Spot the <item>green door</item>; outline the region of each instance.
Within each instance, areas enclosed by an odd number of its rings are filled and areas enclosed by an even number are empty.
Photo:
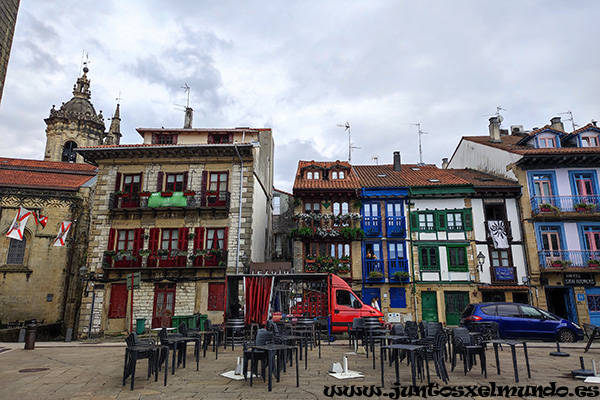
[[[422,320],[432,322],[438,322],[437,297],[435,292],[421,292],[422,306]]]
[[[469,297],[467,292],[452,291],[444,292],[445,298],[446,325],[451,326],[458,326],[459,324],[461,314],[468,304]]]

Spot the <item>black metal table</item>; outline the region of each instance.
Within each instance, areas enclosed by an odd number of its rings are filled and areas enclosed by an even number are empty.
[[[381,369],[381,383],[384,388],[384,352],[387,350],[393,350],[392,354],[395,354],[394,360],[395,364],[396,382],[399,382],[399,351],[405,351],[409,353],[411,368],[413,386],[416,386],[417,363],[417,353],[420,352],[426,351],[426,345],[402,344],[393,344],[380,347]],[[427,374],[427,380],[429,384],[429,368],[426,353],[423,358],[425,362]]]
[[[251,366],[254,362],[254,351],[259,350],[268,352],[267,365],[269,370],[268,381],[268,390],[272,392],[272,378],[274,366],[277,363],[275,370],[278,383],[280,379],[280,370],[279,366],[282,365],[285,372],[286,359],[285,361],[285,355],[287,351],[295,351],[296,361],[296,386],[299,387],[298,349],[298,347],[289,345],[279,344],[268,344],[266,345],[253,345],[248,347],[252,350],[251,361]],[[250,375],[250,386],[252,386],[253,380],[253,374],[251,370]],[[281,364],[282,356],[283,354],[283,363]]]
[[[196,337],[194,336],[202,337],[202,341],[203,357],[206,357],[206,351],[208,346],[207,337],[209,335],[209,341],[213,337],[213,351],[215,351],[216,359],[218,359],[218,349],[220,345],[218,342],[218,331],[196,331],[187,333],[192,337]],[[199,351],[199,348],[196,349]]]
[[[507,345],[511,347],[511,353],[512,357],[515,380],[515,382],[519,382],[518,369],[516,353],[516,346],[520,345],[523,347],[526,364],[527,368],[528,378],[531,378],[531,374],[526,342],[522,341],[513,341],[507,340],[496,339],[483,342],[494,345],[495,360],[496,360],[497,373],[501,374],[499,361],[498,346],[501,345]]]
[[[373,361],[373,369],[376,369],[375,364],[376,366],[375,359],[375,342],[377,339],[380,343],[380,347],[384,341],[391,341],[410,340],[408,336],[402,335],[397,335],[385,334],[383,335],[369,335],[369,344],[371,348],[372,357]],[[387,344],[392,344],[391,342]]]
[[[282,335],[281,338],[285,345],[293,345],[298,342],[299,348],[299,359],[302,360],[303,358],[303,348],[304,350],[304,355],[305,369],[307,369],[308,347],[307,340],[306,336],[300,335]]]

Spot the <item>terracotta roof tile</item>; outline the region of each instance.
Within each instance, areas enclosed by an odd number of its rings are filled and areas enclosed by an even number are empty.
[[[550,148],[535,148],[517,144],[524,137],[516,136],[502,136],[501,138],[502,142],[498,143],[490,142],[490,136],[465,136],[461,139],[485,145],[521,155],[533,155],[538,154],[549,155],[553,155],[587,153],[600,153],[600,148],[596,147],[572,147]]]
[[[88,164],[74,163],[66,163],[32,160],[0,158],[0,187],[47,189],[75,191],[91,179],[96,175],[97,168]]]
[[[362,187],[397,187],[422,186],[470,185],[470,182],[454,174],[448,170],[440,169],[434,165],[401,164],[401,171],[397,172],[393,170],[393,165],[379,165],[375,166],[371,165],[355,166],[354,168],[359,176]]]
[[[348,162],[344,161],[322,162],[324,161],[304,161],[300,160],[299,162],[293,189],[296,190],[311,190],[360,189],[360,184],[356,174]],[[323,172],[336,167],[340,167],[345,170],[345,179],[323,179]],[[303,171],[307,169],[321,170],[320,179],[305,179],[303,176]]]

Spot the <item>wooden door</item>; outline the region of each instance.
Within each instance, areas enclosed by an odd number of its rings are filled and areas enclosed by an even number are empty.
[[[167,327],[171,327],[173,314],[174,316],[174,310],[176,286],[174,283],[160,283],[155,285],[155,291],[152,324],[152,328]]]
[[[437,297],[436,292],[421,292],[422,308],[422,320],[432,322],[438,322],[438,318]]]

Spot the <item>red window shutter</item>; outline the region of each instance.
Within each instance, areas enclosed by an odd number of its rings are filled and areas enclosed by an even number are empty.
[[[136,228],[134,231],[133,252],[137,258],[136,263],[135,261],[136,266],[141,266],[141,258],[139,255],[139,250],[143,248],[143,241],[144,229],[142,228]]]
[[[107,250],[114,250],[115,246],[115,243],[116,229],[112,228],[109,230],[109,234]]]
[[[172,136],[172,144],[177,144],[178,135],[174,134]]]
[[[194,246],[194,250],[199,249],[203,249],[204,243],[204,228],[202,227],[196,227],[195,229]]]
[[[148,249],[152,252],[151,257],[148,258],[147,267],[155,267],[157,264],[156,254],[158,249],[159,244],[160,228],[150,228],[149,235],[149,242]]]
[[[204,170],[205,171],[202,171],[201,194],[201,206],[206,206],[206,196],[208,181],[208,171]]]
[[[157,176],[157,189],[155,189],[159,192],[163,190],[163,180],[164,172],[160,171]]]
[[[121,180],[122,174],[118,172],[117,172],[116,176],[115,187],[115,191],[117,191],[121,189]]]
[[[223,238],[224,244],[224,250],[227,250],[228,246],[227,244],[228,242],[227,237],[228,239],[228,229],[226,226],[224,229],[224,240]]]
[[[231,144],[233,143],[233,133],[230,133],[228,139],[228,143]]]
[[[111,286],[111,291],[108,318],[126,318],[127,302],[127,293],[128,295],[126,284],[119,284],[113,283]]]
[[[188,186],[188,171],[185,171],[183,175],[183,189],[184,191],[187,190]]]
[[[178,246],[179,250],[183,251],[187,251],[188,247],[188,236],[189,228],[185,227],[181,227],[183,228],[179,228],[179,233]],[[178,262],[179,266],[184,266],[186,265],[187,257],[185,256],[179,256],[178,258]]]

